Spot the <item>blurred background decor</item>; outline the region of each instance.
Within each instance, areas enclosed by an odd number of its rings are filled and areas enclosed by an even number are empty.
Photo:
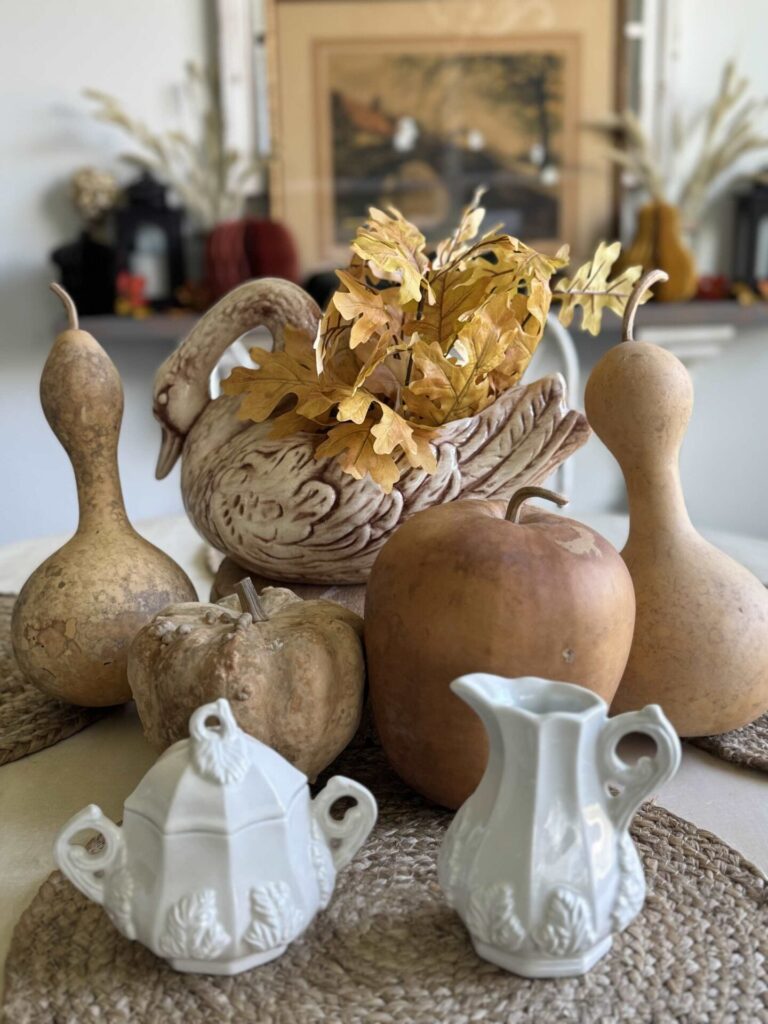
[[[147,171],[143,171],[139,178],[124,190],[124,201],[115,212],[116,258],[118,272],[128,272],[133,278],[141,278],[143,282],[142,298],[157,309],[173,305],[178,291],[185,281],[185,263],[182,242],[182,211],[168,205],[166,198],[167,190]]]
[[[580,0],[552,5],[510,4],[504,0],[486,0],[470,34],[462,31],[467,3],[451,0],[434,3],[360,0],[344,3],[309,0],[269,0],[272,33],[269,46],[274,160],[271,179],[271,209],[294,233],[304,265],[332,265],[343,260],[350,237],[369,206],[395,205],[433,241],[444,235],[481,183],[489,185],[485,201],[491,222],[503,222],[508,231],[550,252],[566,239],[580,258],[587,255],[596,237],[613,234],[614,201],[611,172],[602,159],[598,140],[581,130],[582,123],[607,116],[612,110],[616,85],[618,10],[613,0]]]
[[[5,195],[0,302],[0,431],[27,439],[25,446],[6,446],[2,467],[21,497],[0,506],[0,537],[9,540],[66,530],[75,512],[75,492],[37,403],[31,402],[60,312],[47,291],[53,250],[59,277],[76,296],[87,328],[98,337],[120,370],[127,396],[121,459],[128,512],[136,519],[183,512],[177,479],[160,485],[151,479],[157,434],[148,399],[155,370],[217,296],[248,276],[277,275],[299,282],[324,307],[337,284],[331,270],[347,260],[328,251],[342,235],[334,191],[334,141],[332,83],[349,95],[358,43],[375,68],[391,60],[398,41],[419,104],[400,110],[388,143],[376,131],[335,137],[369,171],[384,153],[396,164],[381,200],[397,197],[409,213],[423,217],[430,244],[459,174],[453,162],[508,150],[507,135],[518,138],[524,185],[554,198],[558,218],[573,207],[584,220],[585,253],[600,238],[633,240],[640,194],[605,157],[605,142],[586,124],[626,109],[633,111],[655,153],[670,163],[667,198],[677,200],[697,150],[671,162],[674,119],[688,125],[719,94],[722,67],[730,61],[753,84],[741,100],[768,95],[768,70],[758,32],[763,0],[623,0],[569,3],[565,0],[400,0],[163,0],[133,0],[129,19],[118,0],[64,8],[46,0],[7,5],[3,57],[13,100],[6,110]],[[638,336],[670,345],[695,371],[698,403],[713,410],[694,421],[684,449],[682,472],[694,522],[765,536],[768,481],[752,469],[768,428],[761,413],[764,373],[768,372],[768,306],[762,297],[761,228],[743,245],[755,273],[742,270],[734,252],[736,193],[747,192],[766,163],[765,149],[745,151],[714,187],[691,234],[683,223],[682,240],[694,257],[699,283],[694,300],[645,306],[638,320]],[[230,205],[216,197],[201,212],[156,166],[150,173],[168,190],[167,204],[183,210],[185,279],[167,310],[153,310],[144,276],[114,267],[114,206],[141,169],[121,158],[127,151],[154,164],[160,158],[115,123],[90,116],[106,102],[82,98],[90,85],[157,140],[179,132],[190,142],[176,170],[200,171],[192,156],[216,122],[219,141],[205,152],[236,152],[255,172]],[[578,483],[569,485],[577,517],[623,508],[623,488],[618,471],[594,444],[567,461]],[[545,89],[562,93],[544,104],[547,144],[542,147],[541,105],[527,97],[518,113],[489,92],[499,77],[549,53],[565,58],[559,72],[545,76]],[[582,378],[618,335],[618,323],[605,322],[598,339],[574,337],[569,362]],[[562,325],[539,345],[531,371],[540,377],[560,368],[553,339],[568,335]],[[569,88],[565,36],[579,52],[577,78],[594,68],[603,85],[581,81],[578,94]],[[472,112],[493,110],[501,128],[490,130],[467,118],[453,130],[471,98]],[[74,205],[72,178],[86,167],[112,177],[114,187],[85,176]],[[723,387],[740,396],[738,415],[722,416]],[[756,104],[753,131],[764,136],[768,112]],[[371,81],[350,98],[371,106]],[[739,220],[760,218],[758,194]],[[241,358],[247,347],[236,341],[223,359]],[[206,80],[191,86],[186,66],[192,64]],[[424,128],[425,110],[440,144],[424,153],[434,134]],[[387,101],[394,95],[390,77],[382,79]],[[557,152],[557,182],[546,169]],[[247,344],[271,344],[266,331]],[[478,71],[478,55],[488,57],[488,70]],[[521,203],[521,222],[536,211]],[[717,466],[719,486],[712,488],[712,466]],[[488,224],[501,219],[491,208]]]
[[[691,299],[698,289],[695,258],[683,239],[695,233],[709,204],[718,192],[727,186],[737,164],[744,156],[768,148],[768,135],[759,130],[758,119],[768,106],[768,98],[755,99],[751,94],[751,84],[748,78],[739,74],[732,60],[723,67],[717,92],[709,107],[697,110],[686,120],[675,110],[671,120],[671,138],[668,146],[663,146],[649,136],[636,113],[628,108],[601,128],[607,134],[617,136],[617,143],[607,149],[608,156],[625,171],[624,182],[629,189],[638,191],[647,199],[638,211],[635,238],[623,255],[627,265],[640,264],[646,271],[658,267],[666,272],[669,279],[656,285],[655,296],[664,302]]]
[[[88,88],[83,94],[94,103],[93,113],[96,118],[121,130],[133,144],[133,150],[120,155],[123,161],[151,173],[173,189],[189,214],[201,229],[209,230],[224,221],[239,218],[244,211],[247,196],[254,188],[262,163],[226,145],[217,72],[215,68],[201,68],[193,60],[185,64],[185,77],[181,89],[182,99],[198,129],[193,135],[180,127],[158,131],[128,112],[120,99],[98,89]]]
[[[115,255],[106,224],[108,214],[112,211],[120,196],[120,189],[116,179],[112,173],[92,167],[84,167],[74,173],[70,182],[69,192],[73,206],[84,222],[84,226],[77,240],[59,247],[52,252],[51,259],[59,269],[62,284],[84,316],[113,313],[115,298]]]
[[[735,196],[735,235],[733,269],[733,281],[747,285],[758,292],[764,299],[768,299],[768,171],[763,171],[754,177],[746,190]]]

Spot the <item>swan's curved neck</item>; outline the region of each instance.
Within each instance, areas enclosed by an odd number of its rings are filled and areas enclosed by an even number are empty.
[[[208,399],[208,383],[210,375],[227,348],[246,333],[260,326],[266,326],[273,336],[275,348],[283,348],[283,329],[289,324],[314,334],[321,313],[312,298],[298,286],[288,281],[265,278],[244,283],[224,297],[204,315],[177,349],[166,361],[158,372],[156,379],[158,386],[169,376],[184,381],[197,400],[202,403],[198,416]]]

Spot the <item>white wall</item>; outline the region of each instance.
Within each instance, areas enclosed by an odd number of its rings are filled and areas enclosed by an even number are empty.
[[[75,491],[68,460],[44,420],[37,396],[38,377],[62,314],[46,286],[55,276],[47,257],[51,249],[76,236],[80,223],[66,196],[66,181],[74,170],[87,164],[112,168],[127,176],[115,157],[127,147],[115,130],[92,120],[80,91],[85,87],[96,87],[119,96],[133,112],[158,127],[175,118],[178,84],[186,59],[205,64],[208,35],[206,0],[4,0],[0,20],[0,343],[0,543],[73,528],[76,523]],[[127,509],[133,519],[181,511],[177,475],[159,484],[152,473],[160,435],[151,417],[149,389],[153,370],[166,353],[117,347],[109,350],[124,377],[126,405],[120,455]]]

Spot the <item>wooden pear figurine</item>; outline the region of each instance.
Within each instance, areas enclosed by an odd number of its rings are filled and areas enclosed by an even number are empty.
[[[47,421],[71,459],[77,486],[80,519],[75,535],[36,569],[21,589],[12,617],[12,641],[17,662],[26,678],[44,692],[71,703],[92,706],[114,705],[132,697],[127,679],[127,650],[132,639],[163,607],[197,598],[189,578],[174,561],[139,535],[129,522],[124,506],[117,464],[117,447],[123,409],[123,390],[116,367],[91,334],[78,329],[77,313],[71,298],[57,285],[51,286],[67,308],[70,326],[57,337],[43,369],[40,386],[41,402]]]
[[[646,288],[666,275],[652,270],[639,281],[624,313],[623,342],[608,351],[594,367],[586,387],[585,406],[590,425],[621,464],[629,499],[630,534],[622,555],[632,576],[637,602],[635,634],[626,670],[611,708],[615,713],[659,703],[681,736],[709,735],[742,727],[768,709],[768,593],[758,578],[706,541],[693,528],[686,509],[679,475],[678,454],[692,412],[693,394],[690,376],[681,362],[665,348],[633,340],[633,320],[639,300]]]

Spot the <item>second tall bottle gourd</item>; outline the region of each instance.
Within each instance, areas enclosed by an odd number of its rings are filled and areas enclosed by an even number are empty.
[[[678,455],[693,407],[691,378],[682,363],[667,349],[632,339],[632,324],[638,299],[649,285],[665,276],[653,271],[638,284],[625,316],[624,341],[607,352],[595,366],[586,387],[585,406],[589,423],[619,462],[625,478],[629,502],[630,534],[622,554],[634,582],[637,605],[635,633],[629,660],[611,709],[617,713],[655,703],[659,703],[681,736],[696,736],[725,732],[749,723],[768,708],[768,592],[756,576],[699,536],[687,513],[679,475]]]

